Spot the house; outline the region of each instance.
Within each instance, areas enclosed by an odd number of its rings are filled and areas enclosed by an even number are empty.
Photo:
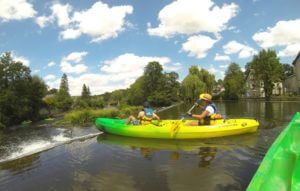
[[[294,69],[294,74],[290,76],[283,82],[283,86],[284,92],[285,94],[289,94],[300,95],[300,51],[297,56],[293,62],[292,64]]]
[[[264,85],[263,81],[259,81],[255,79],[254,72],[254,71],[252,68],[246,77],[245,85],[246,91],[244,97],[251,98],[261,98],[265,97],[264,86]],[[275,95],[282,95],[284,92],[283,83],[281,82],[277,82],[273,83],[274,87],[272,91],[272,94]]]

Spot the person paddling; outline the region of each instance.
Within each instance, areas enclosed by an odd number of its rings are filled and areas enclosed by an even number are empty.
[[[141,110],[138,115],[137,120],[134,116],[130,116],[128,119],[127,124],[129,124],[131,123],[135,125],[146,125],[152,123],[153,120],[158,120],[159,123],[160,119],[158,115],[154,113],[154,112],[149,103],[149,102],[146,101],[144,104],[144,108],[142,112]]]
[[[221,115],[217,113],[217,109],[215,105],[212,101],[212,97],[210,94],[206,93],[203,94],[200,94],[199,98],[200,104],[196,103],[196,105],[201,107],[202,109],[203,107],[203,111],[200,115],[194,114],[193,114],[190,112],[186,113],[190,116],[197,119],[198,121],[198,123],[192,123],[188,125],[210,125],[214,122],[212,121],[218,119],[222,119]]]

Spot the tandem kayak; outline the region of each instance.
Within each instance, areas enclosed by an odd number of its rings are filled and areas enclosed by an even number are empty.
[[[288,126],[278,137],[272,145],[265,156],[256,173],[252,179],[246,191],[296,191],[300,190],[300,161],[299,157],[300,153],[300,113],[296,113],[296,114]]]
[[[256,131],[259,125],[258,121],[251,119],[236,119],[216,120],[214,125],[192,126],[188,125],[196,121],[190,120],[162,120],[159,124],[137,125],[127,125],[126,120],[103,118],[97,118],[95,122],[97,128],[101,131],[106,133],[124,136],[146,138],[171,139],[192,139],[205,138],[220,137],[247,133],[251,133]]]

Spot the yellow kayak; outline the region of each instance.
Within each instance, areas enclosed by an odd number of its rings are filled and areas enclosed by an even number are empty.
[[[126,120],[103,118],[97,118],[95,122],[98,129],[104,132],[117,135],[133,137],[148,138],[171,139],[193,139],[204,138],[221,137],[225,136],[256,132],[259,125],[258,121],[251,119],[237,119],[215,120],[213,125],[192,126],[190,125],[196,121],[190,120],[163,120],[159,123],[144,125],[127,125]]]

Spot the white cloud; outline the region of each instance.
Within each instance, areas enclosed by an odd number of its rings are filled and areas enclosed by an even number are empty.
[[[160,22],[159,26],[156,28],[151,28],[151,25],[148,25],[148,34],[165,37],[170,37],[176,34],[193,34],[201,32],[207,32],[218,33],[225,29],[226,29],[228,21],[236,15],[238,11],[239,6],[233,3],[229,4],[224,4],[222,7],[216,6],[212,0],[176,0],[164,7],[159,13],[158,18]]]
[[[175,63],[173,64],[167,64],[163,66],[164,70],[169,71],[174,71],[174,72],[178,71],[182,68],[182,64],[180,63]]]
[[[170,59],[166,57],[152,57],[138,56],[134,54],[130,53],[125,53],[127,54],[123,54],[112,60],[109,60],[104,62],[104,66],[101,67],[101,71],[112,74],[114,73],[118,74],[125,73],[132,73],[131,77],[132,76],[136,76],[135,77],[142,75],[144,68],[149,62],[154,61],[158,61],[163,67],[166,63],[170,63]]]
[[[74,66],[67,62],[62,61],[60,65],[61,67],[61,71],[65,73],[74,73],[78,74],[82,73],[86,71],[88,67],[86,65],[82,64],[78,64],[74,65]]]
[[[36,18],[36,23],[42,28],[44,28],[47,24],[48,22],[52,22],[52,18],[50,17],[42,16],[40,16]]]
[[[35,74],[40,72],[40,70],[38,69],[35,70],[31,73]]]
[[[282,57],[294,56],[298,54],[300,51],[300,42],[299,44],[295,44],[287,45],[287,47],[283,50],[280,51],[278,55]]]
[[[174,67],[169,71],[175,71],[172,69],[176,69],[176,67],[181,67],[181,63],[176,63],[172,64],[170,59],[166,57],[154,57],[140,56],[130,53],[125,53],[113,59],[104,61],[101,67],[99,73],[85,73],[78,76],[68,75],[68,79],[70,92],[71,95],[81,95],[82,85],[85,84],[90,88],[92,94],[96,95],[104,93],[108,91],[110,92],[117,89],[123,89],[127,88],[139,77],[143,74],[145,66],[152,61],[158,61],[162,65],[165,70],[170,69],[169,67]],[[58,88],[60,83],[60,79],[52,79],[47,81],[47,85],[51,88]],[[65,56],[65,60],[69,56]],[[71,59],[74,61],[75,59]]]
[[[86,52],[73,52],[71,53],[66,57],[63,58],[64,61],[79,63],[83,58],[85,56],[89,53]]]
[[[130,22],[125,20],[125,17],[133,12],[133,6],[118,6],[110,7],[106,4],[98,1],[89,9],[81,11],[76,11],[72,12],[72,7],[70,4],[63,5],[59,3],[55,3],[51,8],[52,14],[47,17],[43,16],[38,18],[37,21],[40,27],[44,27],[47,22],[52,22],[56,20],[59,27],[60,27],[64,30],[60,32],[60,39],[75,39],[84,34],[88,35],[92,38],[92,42],[98,42],[106,39],[113,38],[117,37],[119,33],[123,31],[126,27],[129,28],[135,28]],[[74,14],[71,16],[72,13]]]
[[[215,67],[211,65],[209,69],[208,67],[208,70],[210,73],[215,75],[218,71]]]
[[[231,58],[227,55],[221,55],[217,53],[216,54],[214,60],[217,61],[229,61],[230,59]]]
[[[52,75],[48,75],[44,77],[44,80],[48,81],[52,81],[56,79],[56,76]]]
[[[36,11],[34,10],[33,5],[25,0],[0,0],[0,20],[2,19],[3,21],[16,20],[20,20],[34,17],[36,15]]]
[[[198,35],[196,36],[192,36],[188,38],[187,42],[183,43],[182,46],[182,50],[189,53],[189,56],[194,56],[200,59],[206,57],[207,53],[208,50],[213,47],[213,46],[218,40],[210,38],[210,37],[202,35]]]
[[[56,3],[51,6],[52,14],[52,16],[56,18],[57,20],[58,26],[62,27],[66,27],[71,23],[71,19],[70,19],[69,15],[72,10],[72,6],[68,5],[70,4],[63,5]]]
[[[50,67],[54,66],[55,65],[57,64],[53,61],[52,61],[50,62],[49,62],[47,66]]]
[[[62,72],[67,73],[73,73],[78,74],[82,73],[86,71],[88,67],[87,66],[83,64],[79,64],[73,65],[70,63],[78,63],[82,61],[83,57],[87,55],[89,53],[85,52],[72,52],[74,53],[70,53],[68,56],[64,57],[63,58],[60,65],[61,69]]]
[[[18,56],[13,53],[12,52],[12,57],[14,61],[17,61],[22,62],[23,65],[28,67],[30,64],[30,63],[29,59],[26,58],[22,56]]]
[[[247,58],[254,55],[255,54],[257,54],[257,51],[254,49],[246,45],[239,43],[236,41],[230,41],[230,42],[223,46],[224,52],[224,53],[229,55],[232,54],[239,53],[239,58]]]
[[[281,56],[293,56],[297,54],[299,52],[294,52],[290,51],[292,46],[293,47],[298,47],[300,44],[300,37],[299,33],[300,29],[300,19],[295,19],[297,20],[281,21],[277,22],[275,26],[271,28],[271,27],[267,28],[267,30],[262,32],[258,32],[254,34],[252,38],[263,48],[268,48],[276,46],[286,46],[286,48],[280,52]]]
[[[220,65],[219,67],[224,70],[225,69],[227,69],[229,65],[230,64],[226,64],[224,65]]]
[[[63,39],[75,39],[79,37],[80,35],[81,37],[81,31],[77,29],[76,30],[72,29],[67,29],[61,32],[60,33],[60,38]]]

